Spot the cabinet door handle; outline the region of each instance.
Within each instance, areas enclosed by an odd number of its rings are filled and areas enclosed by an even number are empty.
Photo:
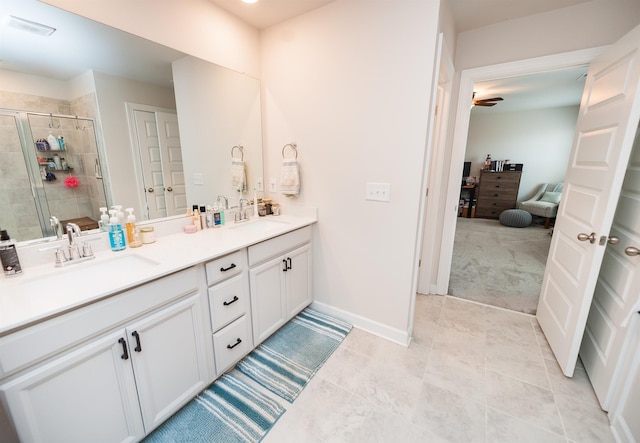
[[[287,265],[287,269],[290,270],[292,269],[292,261],[290,257],[288,257],[287,260],[288,264]]]
[[[286,272],[288,269],[287,261],[288,260],[284,259],[282,261],[284,265],[283,272]]]
[[[122,346],[123,350],[123,354],[121,355],[121,359],[126,360],[129,358],[128,353],[126,341],[124,338],[120,338],[118,341]]]
[[[136,340],[136,347],[133,349],[137,352],[141,352],[141,348],[140,339],[139,335],[137,331],[133,331],[132,335]]]
[[[243,341],[239,338],[237,338],[237,342],[232,345],[228,344],[227,347],[227,349],[232,349],[239,345]]]
[[[233,263],[228,267],[227,268],[221,267],[220,270],[221,272],[225,272],[235,268],[237,266]]]
[[[239,300],[237,296],[234,296],[232,300],[227,302],[228,301],[223,302],[224,307],[225,306],[228,306],[235,302]]]

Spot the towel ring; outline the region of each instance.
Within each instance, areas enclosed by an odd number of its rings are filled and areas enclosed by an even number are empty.
[[[283,159],[286,158],[285,155],[285,150],[288,146],[289,147],[294,150],[296,160],[298,156],[297,145],[294,141],[294,143],[287,144],[283,146],[282,151],[282,155]]]
[[[233,146],[231,150],[231,154],[232,160],[234,157],[234,150],[237,149],[240,151],[241,155],[241,156],[240,160],[243,161],[243,157],[244,155],[243,150],[243,146],[239,145],[235,145],[237,146]]]

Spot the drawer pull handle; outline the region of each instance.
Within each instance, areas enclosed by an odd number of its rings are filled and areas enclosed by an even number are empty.
[[[499,188],[500,188],[500,185],[497,185],[494,187]]]
[[[224,306],[228,306],[239,300],[240,299],[236,296],[235,295],[231,301],[227,301],[223,302],[223,304]]]
[[[239,338],[237,338],[237,342],[232,345],[228,344],[227,347],[227,349],[232,349],[239,345],[243,341]]]
[[[288,266],[287,261],[288,260],[284,259],[282,261],[284,265],[283,272],[285,272],[289,269]]]
[[[496,193],[495,195],[494,193],[494,197],[498,197],[500,195]]]
[[[123,350],[123,354],[121,355],[121,359],[126,360],[129,358],[128,353],[126,341],[124,338],[120,338],[118,341],[122,346]]]
[[[287,269],[290,270],[292,269],[292,260],[289,256],[289,258],[287,258]]]
[[[233,263],[228,267],[226,268],[222,267],[220,268],[220,272],[225,272],[235,268],[237,266]]]
[[[141,346],[140,339],[139,335],[137,331],[133,331],[132,335],[136,340],[136,347],[133,349],[137,352],[141,352]]]

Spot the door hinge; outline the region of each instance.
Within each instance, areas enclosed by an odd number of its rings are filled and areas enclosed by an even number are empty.
[[[421,259],[419,259],[418,266],[419,267],[421,267]]]

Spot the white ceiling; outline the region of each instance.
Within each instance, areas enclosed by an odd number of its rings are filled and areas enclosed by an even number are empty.
[[[185,55],[175,51],[80,17],[35,0],[0,0],[0,68],[24,72],[66,80],[85,72],[89,67],[101,72],[148,81],[159,84],[169,85],[171,80],[170,62]],[[550,104],[564,105],[570,102],[579,103],[582,87],[574,81],[580,73],[566,72],[555,75],[547,74],[531,78],[523,77],[483,83],[477,86],[478,98],[497,95],[504,97],[505,101],[491,108],[485,108],[478,112],[496,112],[512,110],[524,104],[530,106],[542,106],[545,90]],[[581,3],[589,0],[445,0],[450,2],[458,28],[463,31],[493,23]],[[246,4],[238,0],[209,0],[254,26],[261,29],[329,4],[335,0],[260,0],[255,4]],[[6,28],[4,20],[9,14],[51,26],[58,29],[52,36],[45,38]],[[531,92],[531,85],[537,84],[536,92]]]

